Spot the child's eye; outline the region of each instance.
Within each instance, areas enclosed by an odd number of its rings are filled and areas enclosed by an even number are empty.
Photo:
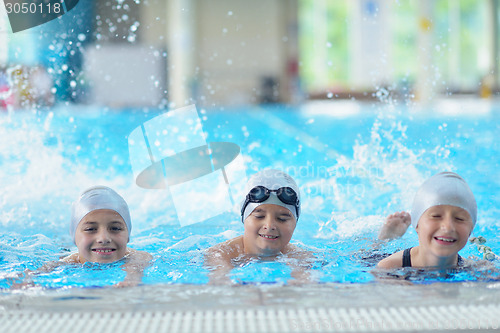
[[[465,219],[461,217],[456,217],[456,220],[461,221],[465,221]]]
[[[111,231],[121,231],[124,229],[120,227],[111,227],[111,229],[110,227]]]
[[[262,219],[266,216],[262,215],[254,215],[255,218],[260,219]]]
[[[87,232],[91,232],[96,230],[96,228],[90,227],[89,228],[85,228],[84,231]]]
[[[290,219],[286,217],[285,218],[281,217],[277,219],[279,220],[277,221],[282,222],[286,222]]]

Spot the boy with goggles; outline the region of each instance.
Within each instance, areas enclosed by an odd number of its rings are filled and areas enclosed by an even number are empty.
[[[210,282],[230,282],[228,274],[234,266],[249,259],[257,257],[264,260],[273,259],[280,255],[300,259],[306,259],[312,257],[309,253],[289,243],[295,229],[300,213],[300,193],[299,188],[293,178],[281,171],[272,169],[266,169],[252,176],[247,183],[248,193],[243,201],[241,211],[242,221],[244,225],[244,234],[208,249],[206,255],[206,263],[211,271]],[[305,276],[304,271],[298,267],[292,267],[292,277],[301,281]]]

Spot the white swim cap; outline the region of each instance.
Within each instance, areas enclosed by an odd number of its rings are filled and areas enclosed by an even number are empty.
[[[441,172],[427,179],[420,187],[415,196],[411,212],[411,219],[412,225],[416,228],[420,218],[425,211],[431,207],[441,205],[449,205],[458,207],[467,211],[472,219],[474,228],[477,218],[477,205],[473,193],[463,178],[457,174],[452,172]]]
[[[101,209],[108,209],[117,212],[123,219],[127,227],[129,237],[132,229],[130,214],[128,206],[124,199],[117,193],[109,187],[101,186],[94,186],[84,191],[76,201],[72,205],[70,232],[71,237],[75,242],[75,233],[78,225],[83,218],[90,212]]]
[[[298,202],[298,206],[291,204],[287,204],[279,199],[275,192],[271,192],[269,197],[264,202],[248,202],[242,213],[242,222],[259,206],[263,204],[275,204],[287,208],[294,216],[297,222],[300,214],[300,191],[298,186],[292,177],[282,171],[273,169],[265,169],[251,176],[246,186],[246,192],[249,193],[254,188],[258,186],[262,186],[270,190],[276,190],[280,188],[287,187],[291,188],[297,194]],[[246,198],[242,203],[242,209],[246,202]]]

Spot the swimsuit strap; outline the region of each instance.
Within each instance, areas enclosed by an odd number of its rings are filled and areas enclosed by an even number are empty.
[[[403,253],[402,263],[402,267],[412,267],[411,261],[411,257],[410,252],[412,248],[407,248],[409,249],[405,249]]]
[[[411,255],[410,253],[412,248],[409,248],[404,250],[402,260],[402,267],[412,267],[411,260]],[[463,266],[464,264],[464,259],[459,255],[458,254],[457,262],[457,266]]]

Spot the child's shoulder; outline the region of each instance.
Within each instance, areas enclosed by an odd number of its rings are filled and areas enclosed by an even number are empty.
[[[231,239],[213,246],[207,249],[205,253],[206,256],[226,257],[233,258],[238,256],[243,253],[243,236],[238,236],[238,237]]]
[[[73,264],[80,263],[79,254],[80,253],[76,252],[74,253],[73,253],[60,259],[59,261],[64,263]]]
[[[149,261],[153,259],[152,255],[149,253],[145,251],[141,251],[129,248],[127,248],[127,254],[124,256],[127,257],[129,259],[136,261]]]
[[[307,259],[314,258],[314,254],[310,251],[296,245],[288,243],[284,251],[282,253],[288,257],[299,259]]]
[[[403,254],[404,250],[397,252],[383,259],[377,264],[377,268],[383,268],[387,269],[398,268],[402,267]]]

